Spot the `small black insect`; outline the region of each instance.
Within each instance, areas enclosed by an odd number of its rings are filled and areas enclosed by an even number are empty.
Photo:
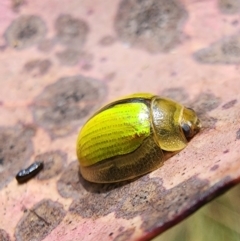
[[[35,162],[28,167],[28,168],[20,170],[17,174],[16,177],[16,181],[17,179],[18,183],[22,183],[26,182],[32,178],[42,170],[44,166],[43,162],[39,161],[37,162]]]

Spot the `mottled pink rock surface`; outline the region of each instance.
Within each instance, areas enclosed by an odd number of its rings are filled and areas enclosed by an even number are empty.
[[[179,0],[125,0],[113,1],[109,0],[89,1],[66,0],[58,1],[3,0],[0,4],[0,74],[1,78],[0,97],[0,239],[21,241],[40,240],[48,241],[101,240],[148,240],[180,221],[206,203],[240,181],[240,82],[239,78],[240,50],[239,17],[240,5],[238,0],[218,0],[201,1]],[[149,92],[170,97],[196,110],[202,120],[203,128],[184,150],[170,159],[159,169],[132,182],[104,185],[92,184],[84,181],[79,173],[75,150],[77,133],[86,119],[100,106],[115,98],[135,92]],[[19,185],[15,178],[17,172],[31,163],[42,159],[46,167],[40,174],[25,184]]]

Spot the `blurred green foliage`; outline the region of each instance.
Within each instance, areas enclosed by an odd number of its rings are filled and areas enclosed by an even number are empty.
[[[240,241],[240,185],[238,185],[223,195],[209,203],[188,218],[181,222],[177,225],[152,240],[155,241],[216,241]]]

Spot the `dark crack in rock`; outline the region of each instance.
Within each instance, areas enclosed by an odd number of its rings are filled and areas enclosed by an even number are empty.
[[[237,102],[237,100],[235,99],[232,100],[226,103],[221,107],[224,109],[229,109],[233,107]]]
[[[131,237],[135,231],[135,228],[130,228],[128,229],[123,231],[114,238],[113,241],[122,241],[131,240]]]

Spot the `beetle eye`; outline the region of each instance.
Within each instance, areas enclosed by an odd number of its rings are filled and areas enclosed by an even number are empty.
[[[191,137],[191,127],[187,124],[185,123],[181,126],[185,136],[187,139]]]

